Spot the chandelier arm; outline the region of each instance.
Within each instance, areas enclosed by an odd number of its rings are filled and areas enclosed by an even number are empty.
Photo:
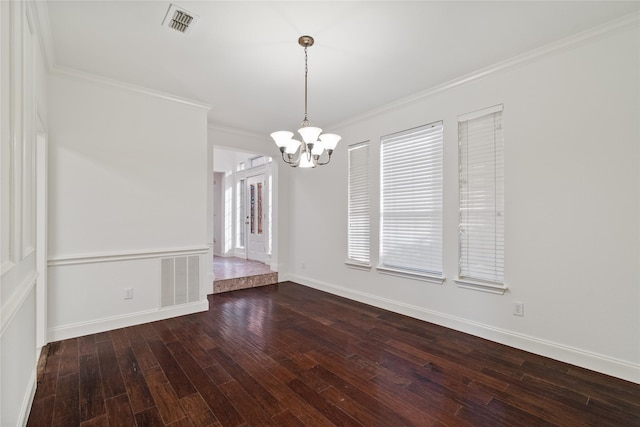
[[[330,163],[331,159],[331,154],[333,153],[327,152],[328,154],[328,160],[325,162],[317,162],[317,165],[326,165]],[[333,151],[332,149],[331,151]]]
[[[292,167],[293,167],[297,166],[297,162],[287,160],[285,157],[285,153],[283,151],[282,153],[282,157],[283,161],[287,164],[292,165]],[[289,156],[289,154],[287,154],[287,158]]]

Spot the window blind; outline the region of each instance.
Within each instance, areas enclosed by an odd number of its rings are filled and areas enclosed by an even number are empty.
[[[504,282],[504,146],[502,127],[502,105],[488,110],[482,115],[475,114],[459,120],[459,278],[473,279],[500,284]]]
[[[369,141],[352,145],[348,148],[348,252],[347,261],[352,263],[368,265],[370,262],[370,211],[369,188]]]
[[[442,221],[443,181],[443,126],[441,121],[423,126],[386,136],[381,139],[381,204],[380,261],[381,267],[406,272],[442,276]]]

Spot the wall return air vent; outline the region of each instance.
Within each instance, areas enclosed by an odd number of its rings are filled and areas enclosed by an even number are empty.
[[[162,23],[163,26],[170,28],[182,33],[187,34],[190,32],[197,21],[199,17],[195,14],[173,4],[171,4]]]

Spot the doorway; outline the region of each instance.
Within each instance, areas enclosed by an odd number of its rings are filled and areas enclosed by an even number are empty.
[[[265,232],[266,216],[264,199],[265,179],[264,174],[250,177],[246,180],[247,190],[246,188],[247,202],[245,206],[249,207],[247,212],[245,224],[247,243],[246,258],[249,260],[265,262]]]
[[[274,254],[273,224],[277,215],[277,209],[274,209],[274,180],[272,159],[264,155],[240,152],[226,148],[213,147],[214,164],[212,193],[213,209],[213,259],[214,293],[273,283],[277,282],[276,264],[278,256]]]

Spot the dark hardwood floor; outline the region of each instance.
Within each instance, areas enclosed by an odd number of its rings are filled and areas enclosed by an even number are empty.
[[[570,426],[640,426],[640,385],[630,383],[331,295],[289,282],[210,296],[210,311],[50,344],[47,362],[39,381],[28,426],[333,426],[530,426],[547,425]]]

